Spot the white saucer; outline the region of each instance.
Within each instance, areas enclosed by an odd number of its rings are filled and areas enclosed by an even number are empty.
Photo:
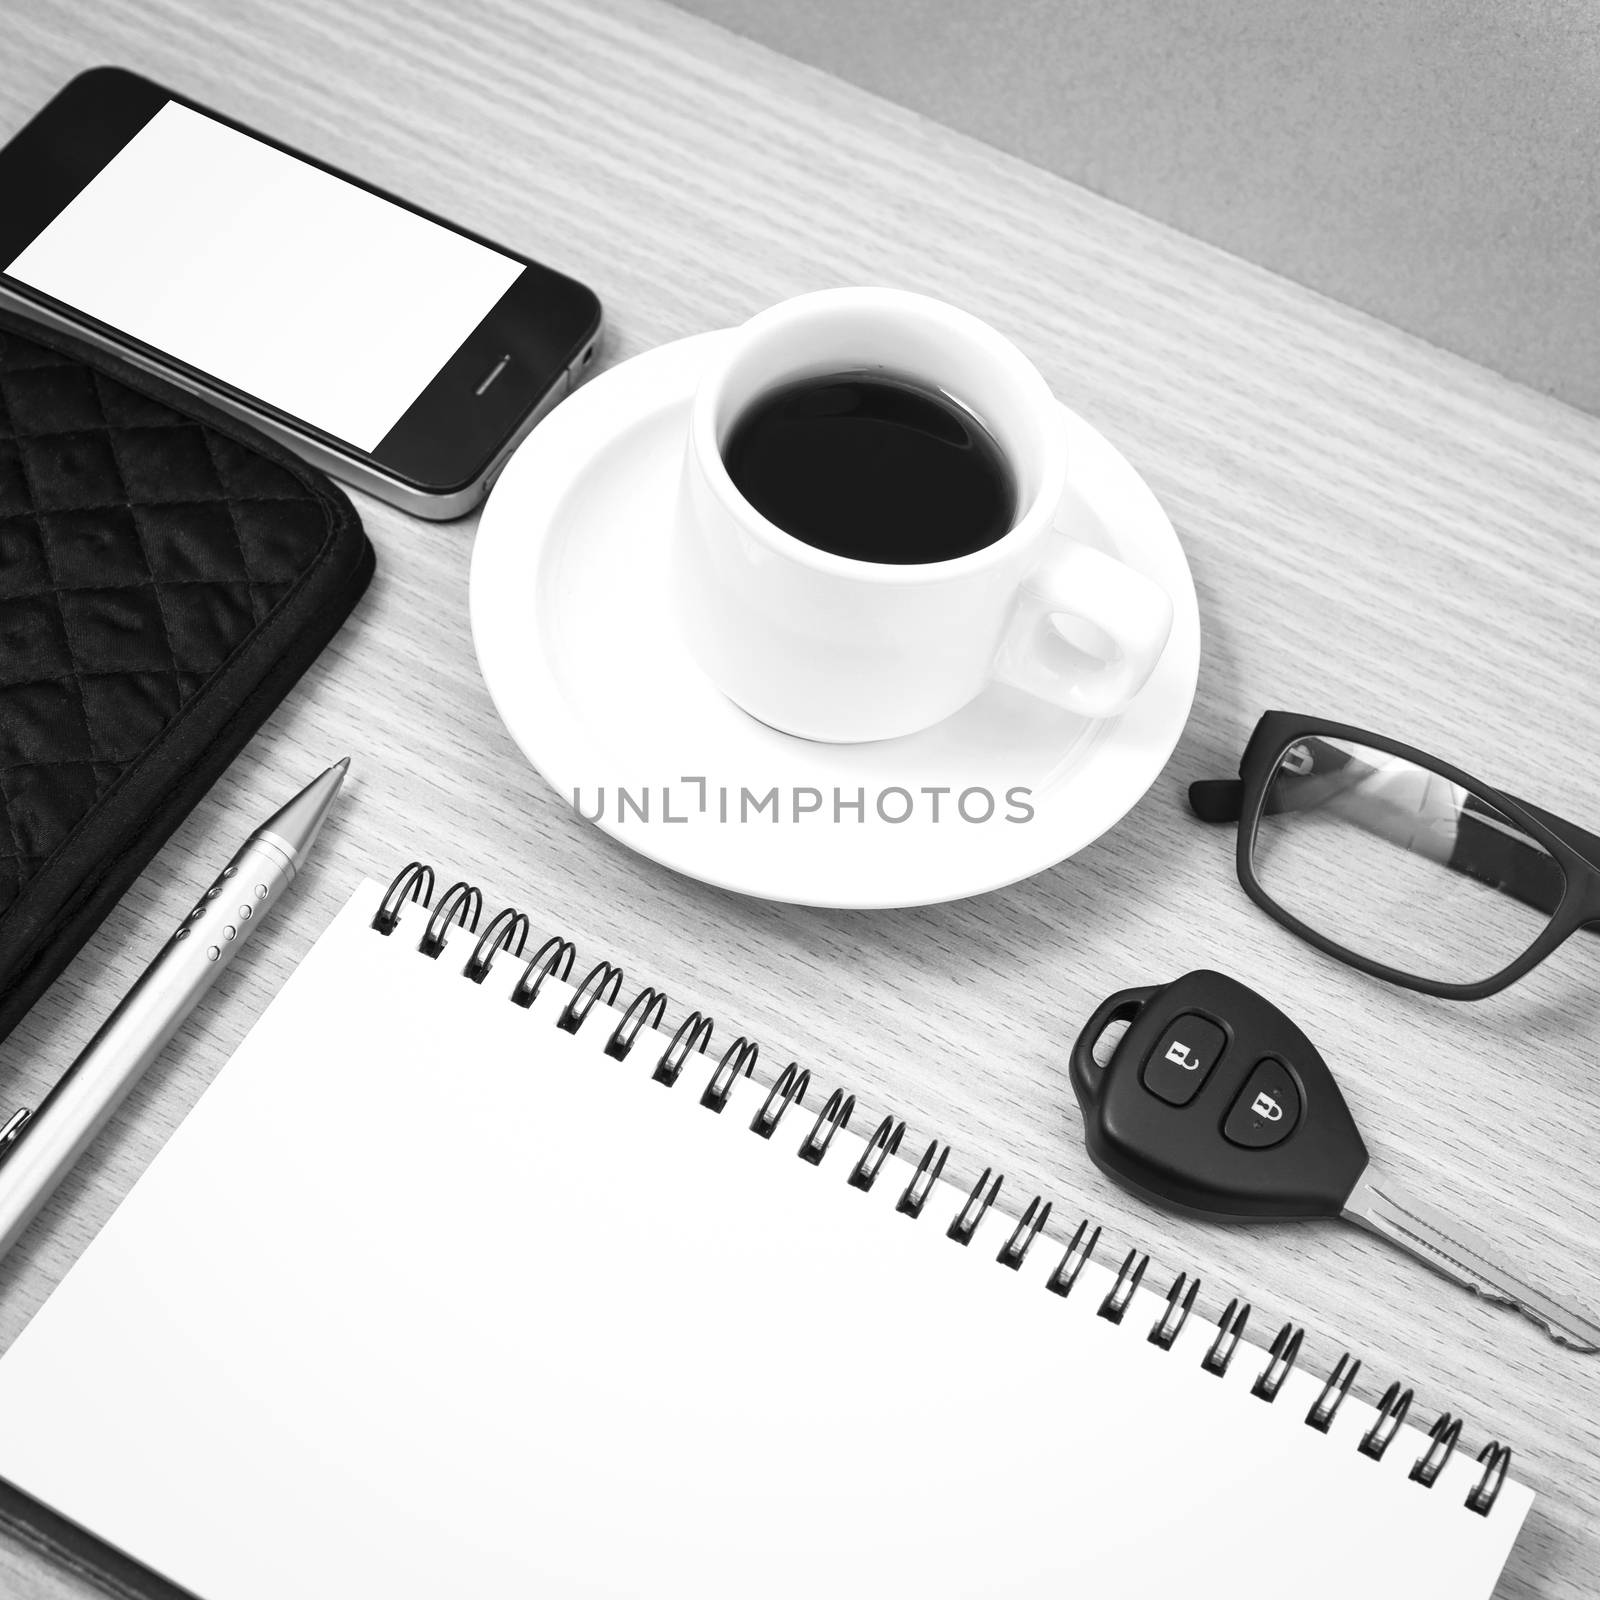
[[[907,906],[961,898],[1010,884],[1071,856],[1117,822],[1161,772],[1186,722],[1195,689],[1201,640],[1191,574],[1172,526],[1148,487],[1099,432],[1069,412],[1071,493],[1062,527],[1156,578],[1174,598],[1174,632],[1159,668],[1135,703],[1118,718],[1094,724],[998,685],[939,726],[899,740],[847,746],[806,742],[769,729],[735,707],[698,671],[677,629],[668,562],[688,401],[716,332],[664,346],[600,375],[559,406],[514,453],[484,509],[473,556],[469,608],[479,662],[500,716],[530,761],[562,797],[592,818],[604,788],[603,829],[633,849],[693,878],[762,898],[850,909]],[[1005,798],[1019,787],[1031,791],[1026,803]],[[637,814],[648,793],[649,821]]]

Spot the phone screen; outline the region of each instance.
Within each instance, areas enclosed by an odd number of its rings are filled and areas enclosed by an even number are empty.
[[[2,270],[13,279],[366,452],[373,452],[522,274],[526,264],[169,99]]]

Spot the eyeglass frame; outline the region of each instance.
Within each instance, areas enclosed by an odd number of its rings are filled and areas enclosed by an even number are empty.
[[[1511,795],[1411,745],[1349,725],[1272,709],[1259,718],[1239,762],[1236,868],[1242,888],[1259,907],[1312,946],[1350,966],[1401,987],[1447,999],[1478,1000],[1500,992],[1532,970],[1582,927],[1600,927],[1600,837]],[[1548,852],[1562,870],[1565,887],[1544,929],[1519,956],[1500,971],[1474,983],[1454,984],[1402,971],[1350,949],[1313,928],[1275,901],[1258,881],[1253,862],[1254,846],[1269,789],[1284,756],[1296,743],[1311,736],[1343,740],[1403,759],[1438,774],[1493,806]],[[1195,803],[1194,790],[1231,780],[1204,780],[1190,786],[1190,807],[1206,821],[1227,821],[1225,816],[1204,817]]]

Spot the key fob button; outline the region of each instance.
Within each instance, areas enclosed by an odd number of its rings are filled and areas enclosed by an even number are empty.
[[[1265,1057],[1255,1065],[1224,1120],[1222,1130],[1224,1138],[1248,1150],[1275,1147],[1289,1137],[1300,1119],[1302,1109],[1300,1093],[1293,1078],[1283,1063],[1272,1057]]]
[[[1186,1106],[1200,1090],[1223,1051],[1226,1036],[1218,1025],[1194,1012],[1179,1016],[1164,1030],[1146,1059],[1142,1074],[1143,1085],[1154,1095],[1174,1106]]]

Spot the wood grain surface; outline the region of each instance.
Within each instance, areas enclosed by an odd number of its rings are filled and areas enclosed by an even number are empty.
[[[607,302],[609,363],[816,286],[884,281],[948,297],[994,322],[1031,355],[1064,400],[1099,425],[1149,479],[1185,541],[1200,594],[1206,646],[1194,716],[1169,769],[1123,825],[1077,858],[1016,887],[959,904],[897,913],[838,913],[756,903],[686,881],[633,856],[576,817],[527,766],[498,723],[476,668],[465,613],[471,522],[435,527],[361,500],[380,571],[350,623],[0,1054],[5,1098],[27,1104],[62,1070],[206,879],[268,807],[344,751],[357,774],[291,904],[222,983],[0,1270],[0,1341],[13,1338],[179,1121],[355,881],[420,853],[644,980],[753,1032],[779,1062],[791,1057],[955,1144],[959,1175],[996,1160],[1014,1199],[1048,1191],[1064,1230],[1082,1213],[1105,1224],[1107,1258],[1140,1243],[1155,1275],[1198,1269],[1209,1316],[1237,1291],[1254,1300],[1253,1332],[1306,1323],[1305,1361],[1323,1371],[1347,1348],[1365,1357],[1358,1390],[1373,1397],[1396,1375],[1414,1384],[1423,1422],[1447,1407],[1465,1415],[1464,1448],[1502,1437],[1539,1497],[1499,1593],[1564,1597],[1592,1594],[1600,1566],[1600,1359],[1570,1354],[1350,1228],[1215,1228],[1154,1213],[1111,1189],[1083,1156],[1063,1052],[1091,1005],[1109,990],[1214,963],[1265,988],[1322,1044],[1384,1165],[1593,1303],[1600,1295],[1596,944],[1582,935],[1505,996],[1470,1007],[1398,992],[1325,960],[1252,908],[1234,879],[1229,839],[1186,816],[1182,785],[1231,770],[1259,712],[1280,705],[1392,731],[1593,827],[1600,710],[1593,695],[1600,572],[1600,420],[1587,418],[973,142],[649,0],[387,6],[372,0],[280,0],[270,8],[170,0],[71,7],[7,0],[0,66],[0,134],[8,135],[72,73],[98,62],[122,63],[590,282]],[[5,1542],[0,1589],[33,1600],[89,1594],[84,1582]]]

